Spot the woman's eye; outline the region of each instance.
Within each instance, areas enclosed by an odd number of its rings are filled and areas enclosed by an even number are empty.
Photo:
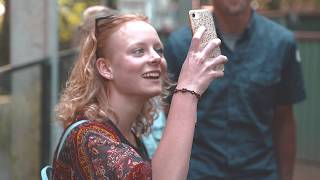
[[[156,48],[155,51],[161,56],[163,56],[163,48]]]
[[[144,53],[144,49],[142,48],[137,48],[135,49],[131,52],[135,55],[143,55]]]

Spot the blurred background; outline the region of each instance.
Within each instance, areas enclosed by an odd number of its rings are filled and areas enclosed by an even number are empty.
[[[64,85],[70,69],[77,55],[77,32],[82,19],[82,11],[92,5],[104,5],[125,12],[138,12],[147,15],[157,30],[164,43],[169,33],[187,23],[187,11],[192,8],[212,8],[210,0],[70,0],[0,0],[0,176],[0,180],[15,179],[40,179],[39,172],[44,165],[51,163],[52,152],[62,131],[60,127],[54,120],[53,108],[58,99],[60,90]],[[307,94],[307,100],[295,106],[297,120],[298,133],[297,162],[294,180],[320,180],[320,118],[320,35],[320,0],[252,0],[252,7],[266,16],[292,30],[295,34],[298,41],[301,55],[305,83]]]

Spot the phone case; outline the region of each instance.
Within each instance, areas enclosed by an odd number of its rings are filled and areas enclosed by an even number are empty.
[[[205,26],[206,28],[206,30],[203,35],[201,39],[201,44],[200,46],[202,50],[206,45],[207,45],[210,40],[217,38],[217,36],[215,26],[212,15],[210,11],[206,9],[195,9],[189,11],[189,19],[192,32],[193,35],[196,32],[200,26]],[[216,57],[221,54],[220,46],[214,49],[214,50],[210,56],[211,57]],[[224,65],[220,65],[216,67],[215,70],[224,70]]]

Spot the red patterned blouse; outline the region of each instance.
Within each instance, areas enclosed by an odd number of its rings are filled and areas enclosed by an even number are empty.
[[[124,179],[128,180],[135,179],[144,180],[151,179],[152,175],[151,167],[151,163],[148,157],[145,149],[142,143],[137,138],[138,148],[136,148],[129,143],[111,121],[102,122],[88,121],[77,126],[68,134],[64,144],[61,149],[59,156],[54,158],[53,163],[53,179],[114,179]]]

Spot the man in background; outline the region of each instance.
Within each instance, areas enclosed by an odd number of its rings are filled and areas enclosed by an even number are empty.
[[[106,6],[100,5],[93,5],[95,6],[90,6],[85,9],[82,14],[82,21],[75,33],[73,37],[73,43],[75,47],[78,47],[80,43],[80,42],[84,40],[83,38],[89,33],[93,26],[95,26],[95,20],[96,16],[99,16],[99,14],[107,15],[111,15],[119,13],[118,11],[110,8]]]
[[[293,104],[305,100],[305,95],[299,55],[296,42],[293,34],[283,27],[258,14],[250,6],[251,0],[214,0],[214,16],[218,37],[222,40],[221,47],[222,54],[227,56],[229,60],[225,67],[225,76],[213,83],[202,97],[198,106],[198,119],[190,163],[189,179],[209,179],[216,180],[220,179],[237,180],[292,180],[296,147],[296,130],[293,112]],[[192,35],[190,30],[187,26],[175,32],[169,37],[164,50],[169,72],[177,79],[182,64],[187,54]]]

